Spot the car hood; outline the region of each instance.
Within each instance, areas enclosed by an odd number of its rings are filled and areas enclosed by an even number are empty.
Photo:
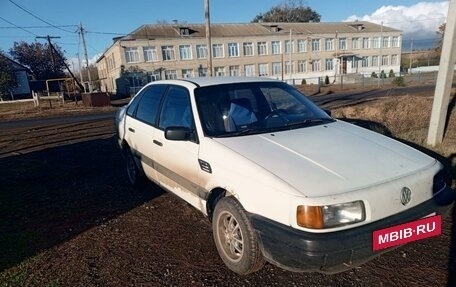
[[[359,127],[341,121],[337,121],[332,123],[292,130],[255,135],[226,138],[215,138],[216,141],[249,160],[255,163],[287,183],[305,196],[316,197],[338,194],[372,186],[408,175],[435,163],[434,159],[410,147],[392,139]]]

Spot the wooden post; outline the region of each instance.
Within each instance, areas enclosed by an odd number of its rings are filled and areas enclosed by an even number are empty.
[[[443,141],[444,129],[446,121],[454,72],[454,68],[456,60],[456,0],[450,0],[446,25],[440,62],[440,68],[438,74],[434,98],[430,123],[427,141],[429,145],[435,146]]]

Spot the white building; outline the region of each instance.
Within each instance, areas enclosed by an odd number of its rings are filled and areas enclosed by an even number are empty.
[[[349,74],[361,74],[369,76],[382,70],[387,74],[392,69],[396,74],[400,69],[402,31],[368,22],[357,22],[327,23],[259,23],[237,24],[211,24],[212,67],[214,76],[263,76],[300,83],[303,78],[309,83],[316,82],[322,77]],[[114,38],[114,42],[98,60],[97,65],[103,91],[118,93],[132,93],[148,82],[154,80],[204,76],[208,75],[208,52],[204,24],[158,24],[156,25],[143,25],[125,37]]]

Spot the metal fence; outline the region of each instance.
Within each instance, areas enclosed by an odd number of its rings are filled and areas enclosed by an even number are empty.
[[[288,83],[295,85],[301,85],[304,90],[308,89],[311,90],[322,90],[341,91],[359,89],[388,88],[398,86],[410,86],[431,85],[435,85],[438,77],[438,71],[434,72],[430,72],[409,74],[398,74],[391,77],[387,74],[385,78],[373,77],[369,75],[356,74],[331,76],[325,77],[300,79],[284,80]],[[452,82],[456,84],[456,72]]]

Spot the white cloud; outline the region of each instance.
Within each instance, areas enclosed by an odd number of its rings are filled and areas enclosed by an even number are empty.
[[[78,59],[77,57],[71,57],[67,59],[67,63],[68,63],[73,73],[74,72],[79,72],[79,68]],[[102,53],[100,53],[93,56],[93,57],[88,59],[89,61],[89,65],[96,64],[96,61],[101,57]],[[84,69],[86,67],[86,63],[85,59],[83,55],[80,56],[81,65]]]
[[[343,21],[353,21],[357,20],[374,22],[379,24],[383,21],[384,25],[402,30],[405,38],[422,39],[432,39],[436,38],[436,32],[440,24],[444,23],[446,20],[449,2],[447,1],[440,2],[421,2],[411,6],[382,6],[370,15],[359,16],[353,15]]]

